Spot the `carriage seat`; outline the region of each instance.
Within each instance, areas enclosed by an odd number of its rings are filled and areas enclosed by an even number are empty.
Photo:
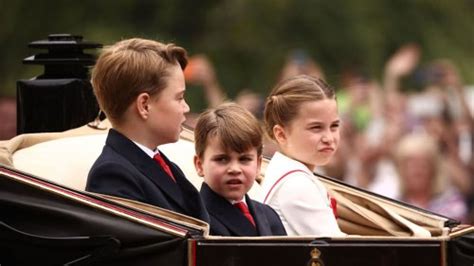
[[[84,190],[86,185],[88,173],[92,165],[100,154],[104,145],[107,131],[101,131],[104,133],[96,134],[88,134],[84,135],[59,138],[42,142],[14,151],[11,156],[13,166],[18,169],[57,183],[71,187],[75,189]],[[198,176],[194,167],[193,158],[195,153],[193,142],[182,138],[175,143],[166,144],[159,147],[159,149],[181,168],[190,182],[199,190],[202,183],[202,177]],[[256,182],[249,193],[251,197],[256,197],[260,190],[260,185]]]

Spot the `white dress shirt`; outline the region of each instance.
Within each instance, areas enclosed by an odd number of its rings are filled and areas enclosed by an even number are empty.
[[[345,235],[339,228],[336,219],[330,206],[330,202],[326,188],[319,180],[305,165],[276,151],[270,162],[266,169],[265,177],[262,183],[262,190],[261,201],[271,206],[277,213],[280,217],[288,235],[301,235],[324,236],[332,237]]]
[[[152,150],[147,147],[146,146],[134,141],[131,141],[136,145],[142,150],[151,158],[153,159],[153,158],[156,153],[158,153],[158,149]]]

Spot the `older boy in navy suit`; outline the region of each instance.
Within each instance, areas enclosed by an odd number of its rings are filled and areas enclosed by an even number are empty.
[[[198,174],[204,177],[204,182],[201,189],[201,194],[211,218],[210,223],[210,235],[241,236],[287,235],[277,213],[271,207],[252,200],[247,194],[260,170],[262,147],[262,132],[258,122],[252,114],[242,107],[233,103],[228,103],[206,111],[200,115],[195,128],[195,141],[196,155],[193,160]]]
[[[160,145],[174,142],[178,140],[189,107],[184,99],[185,85],[183,70],[187,63],[186,50],[173,44],[164,44],[151,40],[135,38],[121,41],[103,50],[97,61],[92,73],[92,82],[94,91],[101,109],[105,112],[113,127],[109,132],[102,152],[90,170],[86,188],[89,191],[137,200],[208,221],[209,217],[197,190],[185,177],[181,170],[156,148]]]

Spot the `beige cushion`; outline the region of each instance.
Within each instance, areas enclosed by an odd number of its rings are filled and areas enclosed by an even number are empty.
[[[92,165],[101,152],[108,132],[103,130],[103,134],[97,134],[68,137],[46,141],[19,150],[13,153],[12,158],[14,167],[18,169],[66,186],[81,190],[85,189],[88,173]],[[193,159],[194,155],[194,144],[189,140],[181,139],[177,142],[160,146],[160,149],[174,162],[181,168],[190,182],[199,190],[202,183],[202,178],[198,176],[194,167]],[[260,193],[260,187],[257,182],[249,193],[252,198],[257,197],[256,193]]]
[[[88,171],[100,153],[105,142],[107,130],[95,130],[85,126],[80,128],[60,133],[48,133],[26,134],[20,135],[8,141],[0,141],[0,163],[8,165],[58,183],[81,190],[85,187]],[[448,229],[444,228],[445,218],[417,211],[410,208],[337,183],[328,179],[321,179],[328,190],[338,199],[339,223],[346,233],[361,235],[397,235],[401,237],[415,236],[427,237],[430,233],[434,236],[442,236],[448,233]],[[202,183],[202,178],[197,175],[193,165],[194,147],[192,136],[192,131],[182,131],[180,140],[176,143],[164,145],[160,148],[169,158],[180,166],[191,183],[199,189]],[[261,191],[260,185],[256,182],[249,193],[252,198],[257,199]],[[264,174],[268,161],[264,160],[262,167],[262,173]]]
[[[18,150],[12,156],[14,168],[30,173],[57,183],[81,190],[85,189],[87,179],[87,175],[92,165],[100,154],[105,142],[106,134],[95,134],[82,136],[68,137],[42,142],[29,147]]]

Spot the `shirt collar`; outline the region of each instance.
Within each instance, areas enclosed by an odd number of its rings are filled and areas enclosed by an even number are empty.
[[[240,200],[235,201],[237,200],[230,200],[230,203],[233,205],[237,203],[242,202],[246,205],[248,206],[248,204],[247,204],[245,196],[244,197],[244,198]]]
[[[153,158],[156,153],[159,153],[158,149],[152,150],[145,146],[137,142],[133,141],[137,146],[151,158]]]

